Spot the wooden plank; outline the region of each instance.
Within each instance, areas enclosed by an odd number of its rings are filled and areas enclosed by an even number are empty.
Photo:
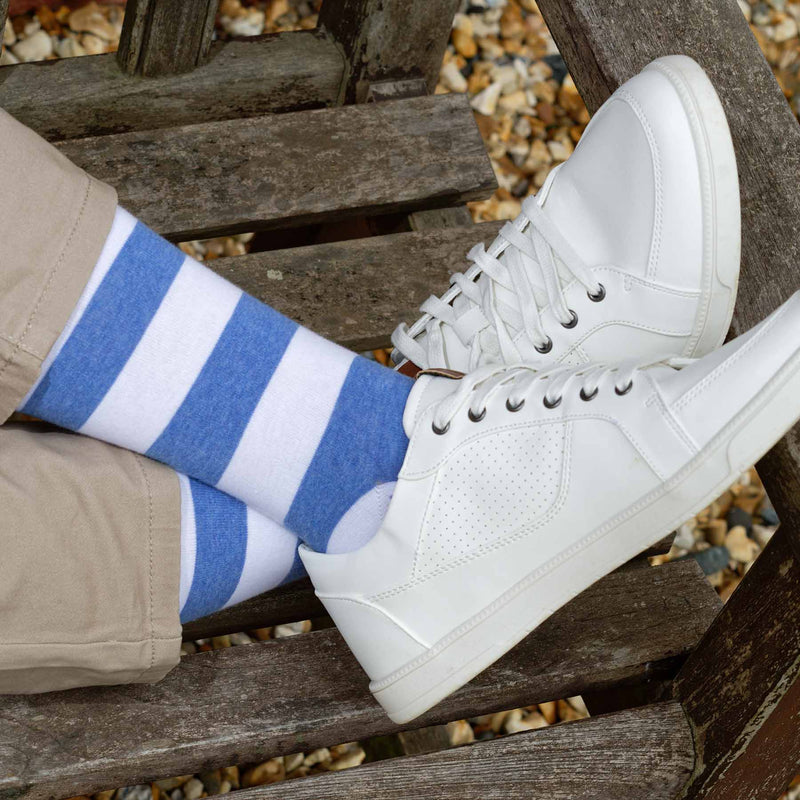
[[[183,640],[188,641],[242,631],[313,618],[327,613],[315,594],[309,578],[303,578],[230,607],[183,625]]]
[[[691,733],[678,703],[666,703],[611,715],[562,724],[428,755],[391,759],[339,772],[242,791],[241,800],[265,800],[278,797],[288,800],[374,800],[396,800],[425,797],[441,800],[531,800],[538,797],[558,800],[672,800],[688,776],[694,760]]]
[[[98,790],[309,749],[398,731],[369,694],[366,679],[335,627],[294,637],[189,656],[162,681],[152,686],[136,685],[0,698],[0,794],[5,800],[86,794]],[[419,727],[641,680],[660,661],[682,655],[692,648],[718,610],[719,601],[693,562],[677,562],[655,568],[639,565],[607,576],[558,612],[497,663],[413,724]]]
[[[370,83],[389,80],[396,81],[424,78],[430,93],[434,90],[455,13],[459,4],[458,0],[324,0],[318,24],[337,41],[345,58],[345,68],[340,91],[340,101],[349,103],[366,101]]]
[[[464,228],[434,229],[419,233],[404,233],[260,253],[211,261],[209,266],[247,291],[312,330],[355,350],[366,350],[388,345],[391,332],[401,319],[412,323],[419,315],[419,305],[432,293],[439,294],[447,288],[450,275],[466,267],[465,255],[476,242],[492,240],[503,223],[493,222]]]
[[[112,54],[0,67],[0,107],[50,141],[152,129],[262,115],[266,113],[318,108],[335,104],[343,70],[342,56],[333,43],[317,32],[300,31],[214,43],[208,62],[189,74],[143,79],[122,74]]]
[[[738,334],[750,328],[790,296],[799,285],[800,251],[796,220],[800,217],[800,130],[773,75],[736,4],[719,0],[698,0],[692,3],[633,4],[622,0],[540,0],[539,6],[589,108],[594,109],[620,84],[657,56],[678,52],[692,56],[707,70],[718,91],[728,117],[738,161],[742,206],[742,274],[732,330]],[[771,543],[734,594],[727,608],[682,670],[680,682],[685,708],[693,721],[698,749],[698,768],[686,798],[772,798],[784,788],[800,760],[800,736],[787,734],[785,721],[798,714],[796,684],[800,676],[800,524],[800,439],[795,429],[757,466],[783,524]],[[764,732],[771,731],[774,759],[764,759]]]
[[[8,14],[9,0],[0,0],[0,36],[2,36]],[[1,44],[0,48],[2,48]]]
[[[170,0],[128,0],[117,57],[118,63],[123,72],[150,77],[182,73],[190,71],[205,61],[209,54],[219,0],[184,0],[180,4]]]
[[[345,216],[408,211],[424,206],[444,206],[488,195],[497,184],[466,97],[453,94],[383,103],[200,124],[171,129],[87,138],[57,144],[63,153],[91,173],[119,189],[120,203],[157,231],[175,240],[337,219]]]

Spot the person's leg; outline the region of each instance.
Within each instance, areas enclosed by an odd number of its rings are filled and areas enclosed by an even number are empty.
[[[0,173],[5,177],[0,192],[0,240],[4,244],[0,261],[0,423],[8,418],[36,382],[43,362],[63,331],[101,255],[116,213],[116,192],[92,179],[34,134],[0,110]],[[183,481],[185,513],[180,537],[182,556],[175,576],[181,575],[180,605],[184,621],[267,590],[301,573],[296,556],[297,539],[279,526],[215,491]],[[115,567],[112,561],[104,566],[98,552],[89,548],[85,557],[113,578]],[[79,458],[73,467],[65,467],[65,481],[80,478],[81,462]],[[50,501],[45,485],[29,484],[31,495]],[[99,452],[117,453],[117,449],[107,446]]]
[[[297,538],[218,490],[189,480],[160,463],[108,444],[37,425],[10,425],[0,428],[0,543],[3,553],[0,586],[0,637],[0,693],[29,693],[91,685],[157,681],[179,661],[182,622],[187,622],[274,587],[298,575]]]
[[[292,322],[191,259],[117,207],[112,227],[96,254],[74,267],[86,283],[61,334],[47,353],[38,381],[19,403],[20,410],[59,425],[143,453],[242,500],[255,510],[290,529],[316,550],[352,550],[363,544],[379,528],[408,445],[401,421],[412,380],[327,341]]]
[[[181,511],[179,480],[172,469],[127,451],[65,432],[41,432],[41,426],[12,425],[0,429],[0,546],[2,550],[0,586],[0,693],[34,693],[90,685],[157,681],[178,663],[180,655],[179,574]]]

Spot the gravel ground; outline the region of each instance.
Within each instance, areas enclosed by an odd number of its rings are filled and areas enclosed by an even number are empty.
[[[455,21],[436,92],[468,92],[500,186],[491,199],[470,204],[474,221],[514,218],[520,211],[522,199],[540,189],[551,168],[570,156],[590,118],[533,0],[465,0]],[[679,529],[670,554],[652,559],[656,563],[679,558],[695,558],[723,600],[727,600],[775,530],[778,521],[754,469],[750,469],[728,492]],[[66,6],[53,10],[45,6],[9,19],[4,32],[0,65],[114,51],[118,45],[124,11],[119,2],[100,5],[93,2],[72,11]],[[96,794],[95,800],[189,800],[316,773],[349,768],[368,760],[369,743],[351,743],[196,775],[188,775]],[[800,116],[800,1],[738,2],[796,115]],[[218,36],[247,35],[315,27],[319,0],[270,0],[266,2],[221,1]],[[581,698],[570,698],[449,724],[448,731],[453,746],[588,715]],[[187,643],[185,653],[236,646],[310,631],[310,621]],[[205,260],[247,252],[251,234],[181,244],[186,253]],[[799,776],[780,800],[800,800]],[[380,350],[374,356],[384,362],[387,354]]]

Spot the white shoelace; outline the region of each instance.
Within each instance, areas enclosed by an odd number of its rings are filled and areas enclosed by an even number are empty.
[[[460,379],[460,384],[456,391],[441,402],[434,413],[433,428],[436,433],[445,433],[456,414],[468,401],[467,412],[473,421],[481,421],[486,413],[486,403],[491,396],[501,391],[506,390],[506,409],[511,412],[519,411],[525,404],[536,386],[543,380],[545,391],[541,401],[547,409],[554,409],[560,405],[564,394],[571,389],[576,389],[582,399],[589,401],[598,395],[600,380],[607,375],[614,374],[614,389],[617,395],[623,396],[629,392],[637,375],[641,370],[660,365],[679,369],[691,363],[693,359],[670,357],[664,357],[643,363],[639,361],[628,361],[611,365],[571,366],[560,366],[543,371],[526,364],[484,366]]]
[[[549,352],[553,341],[542,326],[541,311],[550,305],[557,320],[565,327],[573,327],[578,319],[566,302],[563,290],[573,277],[579,281],[592,299],[599,302],[605,297],[605,288],[599,283],[565,237],[548,217],[532,195],[523,202],[521,214],[512,222],[506,223],[487,251],[482,243],[472,248],[467,257],[472,264],[464,273],[454,273],[450,287],[441,297],[431,296],[420,306],[423,316],[410,328],[404,323],[398,326],[391,339],[395,347],[393,358],[397,364],[404,358],[423,368],[446,366],[443,326],[449,326],[470,351],[469,370],[478,366],[482,347],[490,343],[481,340],[481,333],[489,329],[495,333],[497,354],[508,364],[533,356],[521,351],[514,340],[516,332],[524,331],[529,342],[540,353]],[[504,296],[514,298],[513,305],[505,301]],[[418,339],[423,332],[425,336],[422,344]],[[478,282],[480,276],[486,276],[487,280]]]

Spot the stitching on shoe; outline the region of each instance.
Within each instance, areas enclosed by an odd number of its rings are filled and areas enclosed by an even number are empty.
[[[619,98],[629,106],[639,120],[649,144],[653,161],[654,183],[654,225],[653,236],[647,270],[648,278],[656,274],[656,265],[660,259],[661,250],[663,219],[663,184],[660,152],[651,126],[642,107],[634,96],[622,86],[616,91]]]
[[[752,349],[786,312],[786,305],[783,305],[774,315],[758,332],[751,337],[749,341],[721,363],[710,373],[681,397],[673,403],[673,410],[679,410],[683,408],[695,399],[697,395],[724,374],[727,370]]]
[[[368,600],[376,602],[388,599],[433,578],[437,577],[478,558],[503,548],[529,535],[548,523],[562,508],[566,500],[571,479],[571,460],[572,426],[569,422],[565,425],[564,440],[564,462],[562,466],[562,480],[558,498],[545,515],[532,525],[523,526],[516,532],[503,539],[481,547],[477,550],[460,558],[450,562],[436,569],[414,577],[402,585],[376,595],[370,596]]]

